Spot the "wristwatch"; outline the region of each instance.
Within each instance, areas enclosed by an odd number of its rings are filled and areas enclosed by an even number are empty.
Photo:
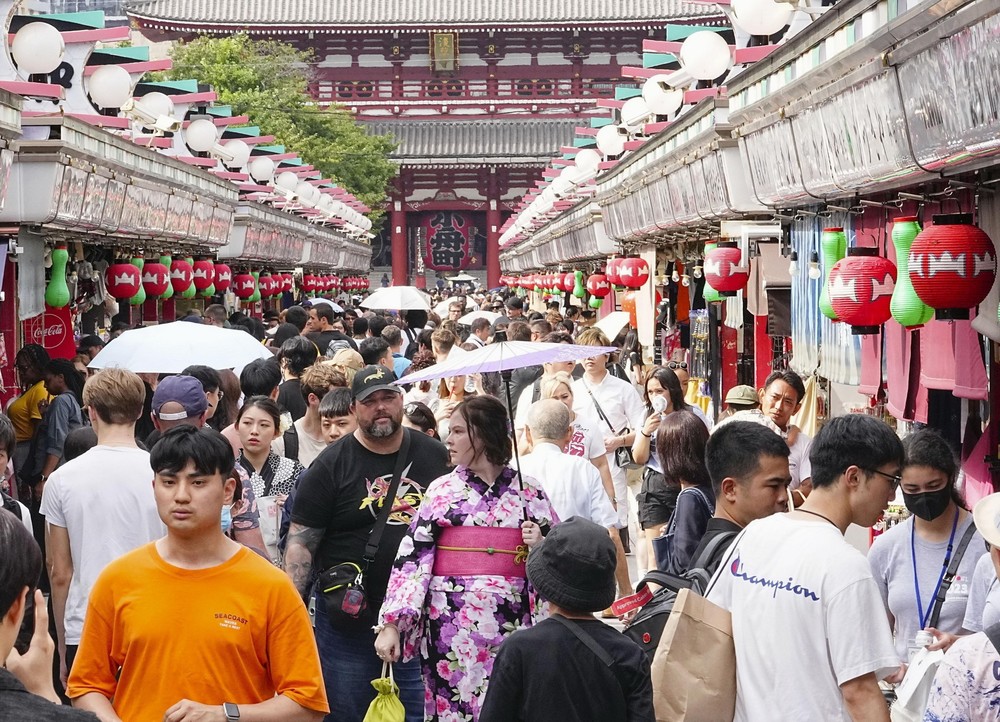
[[[236,704],[227,702],[223,704],[223,708],[227,722],[238,722],[240,718],[240,714],[238,706]]]

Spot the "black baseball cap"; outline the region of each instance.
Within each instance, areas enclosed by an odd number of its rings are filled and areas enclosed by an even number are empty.
[[[401,387],[395,384],[396,376],[392,370],[380,365],[369,365],[356,372],[352,384],[352,395],[355,401],[361,401],[376,391],[385,390],[396,392],[402,395],[403,391]]]

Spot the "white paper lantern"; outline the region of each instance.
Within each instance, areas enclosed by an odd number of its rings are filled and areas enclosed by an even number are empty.
[[[769,36],[777,33],[788,24],[795,9],[790,3],[771,0],[731,0],[731,7],[734,13],[736,24],[743,30],[751,35],[764,36]]]
[[[592,173],[597,171],[602,160],[600,155],[596,150],[585,148],[577,153],[575,157],[576,167],[583,173]]]
[[[251,150],[248,144],[239,139],[231,139],[222,146],[234,157],[232,161],[227,162],[227,166],[231,168],[241,168],[246,165],[250,157]]]
[[[295,192],[303,206],[310,207],[314,206],[319,197],[319,193],[316,188],[306,181],[302,181],[296,185]]]
[[[31,22],[22,27],[15,35],[10,49],[14,60],[21,71],[26,74],[49,74],[56,70],[62,62],[65,50],[65,43],[61,33],[54,26],[44,22]]]
[[[653,113],[660,116],[672,116],[683,106],[684,94],[683,89],[671,88],[667,83],[667,75],[663,74],[651,77],[644,82],[642,89],[642,96]]]
[[[275,171],[275,164],[271,159],[265,156],[259,156],[249,161],[247,169],[252,178],[259,183],[268,183],[273,179]]]
[[[626,128],[633,131],[640,130],[645,123],[650,119],[652,112],[644,99],[640,95],[627,100],[621,110],[621,119]]]
[[[684,40],[681,47],[679,58],[682,66],[690,75],[699,80],[713,80],[724,74],[732,65],[733,60],[731,50],[726,41],[720,34],[712,31],[697,31]]]
[[[174,104],[169,95],[156,91],[144,95],[137,100],[145,110],[151,115],[172,117],[174,110]]]
[[[205,118],[198,118],[190,122],[184,133],[184,140],[188,146],[192,151],[202,153],[210,151],[214,146],[218,139],[218,130],[214,123],[209,119]]]
[[[316,208],[321,211],[328,214],[330,213],[334,201],[329,195],[321,194],[321,196],[316,203]]]
[[[297,186],[299,182],[298,176],[294,172],[288,171],[284,171],[277,176],[275,183],[277,187],[290,192],[295,192]]]
[[[118,65],[104,65],[99,67],[85,80],[88,94],[95,105],[100,108],[120,108],[132,97],[133,87],[132,79],[128,71]]]
[[[617,156],[624,152],[625,142],[628,136],[621,132],[618,126],[614,125],[606,125],[598,130],[596,137],[597,147],[600,152],[606,157],[611,156]]]

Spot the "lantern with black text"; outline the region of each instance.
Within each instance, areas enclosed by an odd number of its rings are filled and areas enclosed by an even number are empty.
[[[185,292],[193,285],[193,270],[192,265],[183,259],[176,259],[172,261],[170,271],[171,283],[174,293],[181,294]]]
[[[215,284],[217,293],[225,293],[230,287],[232,283],[232,272],[229,266],[223,263],[214,263],[215,277]]]
[[[749,278],[749,266],[743,262],[742,253],[737,244],[730,241],[720,241],[715,248],[706,253],[703,266],[706,282],[723,297],[733,297],[747,285]]]
[[[137,294],[141,286],[141,273],[139,269],[130,263],[118,262],[108,266],[106,276],[107,292],[116,299],[129,299]]]
[[[244,300],[250,299],[256,293],[256,281],[250,273],[237,273],[233,280],[233,291],[237,298]]]
[[[933,216],[933,225],[926,226],[916,237],[911,246],[908,265],[909,276],[918,297],[935,311],[936,319],[969,319],[969,309],[976,306],[986,298],[995,280],[997,264],[993,243],[987,234],[972,223],[972,214],[946,214]]]
[[[163,264],[156,261],[151,261],[144,264],[141,274],[142,284],[149,299],[157,299],[164,295],[170,286],[170,282],[169,269]]]
[[[834,264],[829,277],[829,294],[831,306],[841,322],[846,323],[852,327],[852,333],[856,335],[874,334],[879,332],[881,326],[891,318],[891,301],[897,277],[897,268],[889,260],[879,255],[876,248],[866,247],[854,247],[847,250],[847,256]]]
[[[636,289],[640,288],[649,280],[649,268],[648,264],[644,259],[636,257],[629,257],[619,260],[617,270],[621,285],[627,288]]]

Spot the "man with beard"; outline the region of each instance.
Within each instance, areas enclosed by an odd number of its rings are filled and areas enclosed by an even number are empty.
[[[381,676],[381,661],[375,653],[372,626],[386,592],[389,574],[400,543],[429,483],[448,471],[448,455],[444,445],[431,437],[402,428],[403,398],[392,369],[370,365],[357,372],[352,384],[352,410],[359,426],[355,432],[331,444],[313,462],[300,479],[284,561],[285,569],[315,614],[315,630],[331,711],[327,719],[342,722],[361,722],[375,694],[370,681]],[[369,616],[363,615],[355,622],[344,622],[342,616],[328,616],[322,592],[313,586],[319,572],[348,561],[361,566]],[[405,433],[409,435],[409,449],[403,464],[402,478],[374,561],[366,570],[362,556],[389,487]],[[394,675],[409,722],[422,721],[424,692],[418,660],[394,665]]]

